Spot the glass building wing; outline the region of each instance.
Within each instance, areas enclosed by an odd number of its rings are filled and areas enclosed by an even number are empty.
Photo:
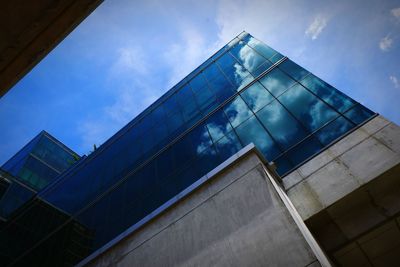
[[[94,251],[100,248],[129,227],[140,224],[146,217],[184,190],[247,144],[254,143],[267,160],[276,163],[278,173],[283,177],[291,171],[376,114],[369,110],[268,46],[244,32],[235,38],[191,73],[75,167],[57,178],[57,182],[39,193],[26,209],[0,230],[1,261],[7,264],[23,264],[28,262],[51,266],[65,264],[75,264]],[[51,217],[39,231],[34,227],[26,227],[28,217],[40,220],[44,213]],[[81,242],[71,242],[66,233],[78,227],[83,228]],[[25,238],[16,240],[16,248],[6,248],[4,244],[11,233]],[[52,246],[59,238],[67,239],[63,244]],[[39,255],[64,255],[58,258],[49,256],[45,259]],[[52,157],[38,152],[43,157]]]

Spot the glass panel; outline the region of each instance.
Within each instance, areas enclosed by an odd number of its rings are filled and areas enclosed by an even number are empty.
[[[179,111],[177,113],[170,115],[166,120],[170,134],[174,134],[178,132],[179,132],[180,127],[183,125],[184,121],[182,116]]]
[[[271,161],[278,156],[280,152],[276,145],[273,141],[269,135],[254,116],[253,116],[235,129],[244,146],[250,143],[254,143],[257,148],[263,153],[267,160]]]
[[[282,156],[275,160],[274,159],[274,164],[275,162],[277,168],[276,170],[279,175],[283,175],[289,171],[294,167],[287,157],[286,156]]]
[[[279,63],[279,68],[283,70],[292,77],[298,81],[305,77],[309,72],[292,61],[288,59],[285,60],[285,61],[280,64]]]
[[[174,113],[180,109],[179,105],[177,101],[176,95],[173,95],[167,99],[164,103],[163,105],[165,110],[166,114],[169,114]]]
[[[229,52],[227,53],[226,53],[217,60],[218,65],[225,71],[225,69],[232,67],[235,63],[237,63],[236,61]]]
[[[374,112],[373,112],[367,108],[359,104],[357,104],[357,105],[347,112],[344,115],[348,118],[354,123],[356,124],[360,124],[362,123],[373,116],[374,114]]]
[[[219,68],[218,67],[214,62],[213,64],[209,65],[203,72],[207,80],[209,81],[222,75],[223,75]]]
[[[255,82],[255,83],[242,92],[241,93],[242,97],[253,111],[256,112],[267,104],[271,102],[274,98],[259,82]]]
[[[320,130],[315,133],[315,135],[318,139],[323,145],[327,145],[331,143],[333,141],[347,132],[355,126],[343,117],[341,115],[340,117],[336,119],[332,122],[327,125]]]
[[[272,63],[268,61],[267,61],[259,67],[257,69],[252,71],[251,73],[252,73],[254,77],[257,77],[272,66]]]
[[[223,111],[224,110],[219,110],[219,111],[212,115],[206,122],[207,127],[210,134],[214,142],[215,142],[221,138],[226,134],[232,130],[232,128],[226,116]]]
[[[238,96],[235,99],[224,107],[224,110],[233,127],[235,127],[252,115],[252,113],[248,108],[246,104],[241,98],[242,97]]]
[[[311,136],[300,144],[292,149],[286,154],[295,166],[301,163],[316,153],[321,150],[322,146],[314,136]]]
[[[300,141],[305,138],[307,134],[301,126],[284,108],[278,101],[274,101],[261,110],[256,114],[260,119],[260,120],[267,129],[274,139],[276,141],[285,149],[287,149]]]
[[[235,153],[239,151],[242,147],[241,142],[240,144],[239,140],[234,132],[229,132],[219,140],[215,143],[215,145],[220,156],[222,160],[225,160],[231,156]]]
[[[283,93],[286,90],[296,82],[287,75],[277,68],[275,68],[265,76],[260,79],[260,82],[276,97]]]
[[[196,154],[199,154],[204,150],[209,147],[212,143],[211,138],[207,129],[205,125],[202,124],[194,129],[188,134],[192,144],[191,147],[193,147]]]
[[[317,77],[311,74],[303,80],[301,82],[304,86],[321,98],[336,109],[341,112],[343,112],[347,110],[355,104],[356,102],[342,93],[340,92],[330,85],[326,83]]]
[[[207,87],[207,83],[205,79],[203,74],[201,73],[200,73],[190,81],[190,85],[193,90],[194,93],[197,94],[201,94],[205,87]]]
[[[277,52],[274,56],[269,59],[272,63],[275,63],[282,59],[284,56],[282,54],[278,53]]]
[[[277,53],[275,50],[270,47],[259,41],[253,37],[249,37],[247,43],[248,45],[253,48],[259,53],[263,56],[268,59],[270,58]]]
[[[252,72],[256,70],[259,66],[263,64],[266,60],[256,52],[250,47],[244,44],[244,42],[241,42],[237,44],[231,50],[231,52],[240,63],[250,72]]]
[[[244,87],[254,79],[253,76],[238,63],[236,63],[236,64],[226,68],[224,70],[225,75],[226,75],[237,91],[243,88]]]
[[[227,99],[235,93],[235,91],[231,83],[226,79],[225,75],[221,73],[221,75],[220,75],[214,79],[210,80],[209,81],[211,91],[216,95],[219,101],[219,103],[221,103]]]
[[[279,99],[284,106],[299,120],[311,131],[313,131],[317,129],[327,122],[340,115],[332,109],[327,105],[316,97],[303,87],[299,83],[280,96]]]

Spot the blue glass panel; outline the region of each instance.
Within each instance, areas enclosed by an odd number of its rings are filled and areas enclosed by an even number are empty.
[[[195,164],[198,169],[202,171],[200,177],[196,177],[195,181],[196,180],[207,173],[212,170],[221,163],[221,159],[219,155],[213,146],[211,146],[206,149],[201,151],[197,156],[194,164]]]
[[[206,121],[206,125],[211,136],[214,142],[215,142],[221,138],[226,134],[232,130],[232,128],[226,116],[223,111],[224,110],[220,110],[215,113]]]
[[[166,119],[168,127],[170,134],[175,134],[179,132],[184,123],[184,121],[181,113],[179,112],[176,113],[171,115]]]
[[[343,112],[347,110],[355,104],[356,102],[320,79],[317,77],[311,74],[303,80],[301,82],[304,86],[321,98],[336,109],[341,112]]]
[[[167,99],[163,104],[166,114],[169,114],[174,113],[180,109],[180,107],[177,101],[177,99],[175,95],[173,95]]]
[[[287,149],[300,141],[305,138],[307,134],[300,124],[290,115],[278,101],[274,101],[262,109],[256,114],[272,136],[284,149]]]
[[[173,158],[174,158],[173,151],[171,148],[167,148],[169,149],[164,150],[161,154],[157,156],[156,160],[157,168],[157,174],[160,179],[164,179],[169,176],[176,170]]]
[[[205,79],[203,74],[201,73],[200,73],[190,81],[190,85],[192,89],[195,94],[202,94],[202,91],[207,87],[207,83]]]
[[[260,82],[276,97],[283,93],[286,90],[296,82],[287,75],[277,68],[275,68],[266,75],[260,79]]]
[[[233,127],[235,127],[241,123],[252,115],[252,113],[247,106],[240,96],[237,96],[235,99],[224,107],[224,110]]]
[[[215,94],[219,102],[220,103],[221,103],[227,99],[235,93],[235,91],[231,83],[227,80],[225,76],[221,73],[219,76],[209,81],[211,91]]]
[[[230,68],[237,62],[230,53],[225,53],[224,55],[220,57],[217,61],[218,65],[224,70],[228,68]]]
[[[270,47],[259,41],[253,37],[249,37],[251,38],[247,38],[247,44],[254,49],[263,56],[268,59],[275,55],[277,52],[273,49]]]
[[[260,66],[256,69],[252,71],[251,72],[254,77],[256,77],[260,75],[261,74],[272,66],[272,63],[268,61],[265,62],[265,63]]]
[[[280,96],[279,99],[284,106],[299,120],[311,131],[313,131],[317,129],[326,123],[339,115],[339,114],[332,109],[327,105],[312,94],[302,86],[299,83]]]
[[[355,125],[350,122],[343,117],[341,115],[340,117],[331,122],[315,133],[315,135],[318,139],[323,145],[327,145],[353,128]]]
[[[236,63],[236,64],[229,67],[227,67],[223,70],[225,74],[228,78],[229,80],[237,91],[241,89],[251,82],[254,79],[253,76],[238,63]]]
[[[242,124],[237,127],[236,130],[237,133],[244,146],[250,143],[254,143],[257,148],[263,153],[267,160],[271,161],[279,155],[280,151],[269,135],[254,116],[253,116]]]
[[[293,78],[299,81],[300,80],[304,78],[309,72],[292,61],[288,59],[285,60],[285,61],[280,64],[279,63],[279,68],[283,70]]]
[[[205,76],[208,81],[212,80],[222,75],[223,75],[221,71],[215,63],[209,65],[203,72]]]
[[[252,48],[246,45],[242,42],[241,42],[237,44],[230,50],[233,55],[248,71],[253,73],[256,69],[266,61],[267,60],[252,49]]]
[[[255,82],[255,83],[242,92],[241,91],[241,96],[253,111],[256,112],[267,104],[271,102],[274,98],[259,82]]]
[[[208,131],[206,126],[202,124],[193,129],[189,134],[188,134],[190,138],[192,143],[192,147],[194,150],[196,154],[200,154],[203,150],[207,149],[212,143],[211,138]]]
[[[319,151],[321,150],[322,146],[314,136],[311,136],[300,144],[296,146],[287,153],[287,155],[291,161],[295,166],[301,163],[313,155],[314,155]]]
[[[274,164],[275,163],[277,168],[276,170],[279,175],[283,175],[289,171],[293,169],[294,166],[292,164],[286,156],[280,156],[278,159],[274,160]]]
[[[282,54],[278,53],[277,53],[269,59],[272,63],[275,63],[282,59],[284,56]]]
[[[348,118],[354,123],[356,124],[360,124],[372,117],[374,114],[372,111],[365,107],[359,104],[358,104],[351,109],[352,110],[347,111],[344,115]]]
[[[161,105],[156,108],[149,114],[150,120],[151,120],[153,125],[158,123],[159,122],[164,120],[166,116],[166,111],[165,113],[164,107],[165,106]]]
[[[234,132],[229,132],[219,140],[215,143],[215,145],[220,156],[222,160],[225,160],[237,152],[242,148],[242,146],[239,140]]]

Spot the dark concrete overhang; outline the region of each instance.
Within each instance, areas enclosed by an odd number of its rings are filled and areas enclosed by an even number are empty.
[[[38,0],[32,1],[26,0],[0,1],[0,98],[16,83],[26,74],[79,24],[86,17],[103,1],[101,0]]]

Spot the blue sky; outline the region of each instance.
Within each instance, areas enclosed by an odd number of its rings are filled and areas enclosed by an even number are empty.
[[[119,129],[236,35],[245,30],[371,109],[400,125],[400,1],[357,0],[349,1],[274,0],[254,1],[235,0],[171,1],[152,1],[106,0],[61,43],[10,91],[0,99],[0,121],[2,128],[0,135],[0,165],[43,129],[47,131],[80,154],[88,153],[94,144],[100,145]]]

